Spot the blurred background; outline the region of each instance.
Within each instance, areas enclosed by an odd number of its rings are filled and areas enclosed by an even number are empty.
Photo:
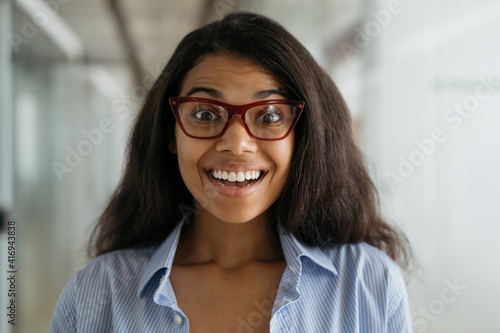
[[[415,332],[500,332],[500,194],[500,1],[496,0],[266,0],[149,0],[0,0],[0,207],[4,210],[0,265],[0,333],[47,332],[58,297],[64,285],[87,261],[85,245],[92,224],[104,207],[122,172],[125,145],[130,126],[148,89],[160,73],[181,38],[192,30],[236,10],[248,10],[264,14],[280,22],[305,45],[338,85],[351,110],[358,139],[380,192],[382,209],[387,218],[406,232],[413,246],[418,266],[407,278]],[[6,312],[9,288],[6,223],[15,220],[16,236],[16,326],[8,325]]]

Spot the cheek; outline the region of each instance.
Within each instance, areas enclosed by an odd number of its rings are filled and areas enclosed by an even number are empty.
[[[200,194],[203,193],[203,184],[198,166],[199,164],[198,152],[196,151],[196,147],[189,146],[184,144],[178,144],[178,160],[179,168],[182,180],[184,184],[192,196],[199,202],[200,200]]]
[[[295,141],[293,133],[290,136],[286,138],[283,146],[280,152],[281,152],[280,160],[282,161],[281,167],[282,171],[281,179],[280,184],[281,182],[281,188],[280,193],[282,192],[287,183],[290,176],[290,168],[292,160],[294,153],[295,145],[294,143]]]
[[[282,167],[286,168],[286,173],[288,174],[292,160],[295,148],[295,139],[294,132],[292,132],[286,139],[282,141],[278,151],[279,156],[279,160],[282,161]]]
[[[276,166],[276,172],[275,176],[279,178],[280,183],[284,186],[287,180],[289,173],[293,155],[294,151],[294,138],[292,133],[289,137],[282,141],[275,142],[275,144],[268,147],[268,154],[271,158]]]
[[[176,142],[175,146],[177,151],[178,161],[180,172],[185,184],[189,187],[189,183],[190,183],[199,178],[198,171],[198,162],[202,155],[201,149],[201,145],[193,139],[189,138],[185,136],[176,124],[175,137]]]

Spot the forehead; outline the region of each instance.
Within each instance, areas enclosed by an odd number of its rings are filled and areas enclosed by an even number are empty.
[[[224,93],[237,90],[244,91],[246,90],[251,91],[267,88],[280,88],[282,87],[270,72],[260,66],[251,59],[229,55],[208,55],[201,58],[193,68],[186,73],[181,86],[181,95],[184,95],[190,89],[196,86],[207,86],[219,90]]]

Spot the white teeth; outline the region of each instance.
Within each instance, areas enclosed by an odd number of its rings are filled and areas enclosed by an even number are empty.
[[[237,174],[236,179],[238,182],[242,182],[245,181],[245,176],[243,172],[239,171]]]
[[[231,182],[243,182],[246,180],[254,180],[259,178],[261,173],[260,171],[238,171],[238,172],[218,170],[212,170],[212,175],[213,177],[218,179],[227,180]]]

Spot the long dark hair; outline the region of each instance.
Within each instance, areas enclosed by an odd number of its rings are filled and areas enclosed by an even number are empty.
[[[379,214],[377,192],[368,174],[361,154],[353,140],[350,115],[343,98],[327,73],[320,67],[301,43],[276,22],[257,14],[238,12],[196,30],[186,36],[180,43],[162,73],[149,92],[135,123],[128,147],[128,159],[124,175],[109,204],[99,219],[89,242],[89,253],[94,256],[122,248],[139,248],[157,244],[164,240],[181,218],[193,205],[193,198],[182,181],[177,162],[177,156],[169,152],[168,145],[174,138],[175,122],[167,98],[178,95],[180,86],[187,71],[194,67],[203,55],[222,54],[239,56],[251,59],[268,71],[284,86],[290,98],[306,101],[305,108],[295,130],[296,147],[287,184],[282,194],[271,208],[272,220],[304,242],[314,246],[335,246],[339,244],[365,242],[383,250],[391,257],[405,265],[409,249],[406,238],[383,220]]]

